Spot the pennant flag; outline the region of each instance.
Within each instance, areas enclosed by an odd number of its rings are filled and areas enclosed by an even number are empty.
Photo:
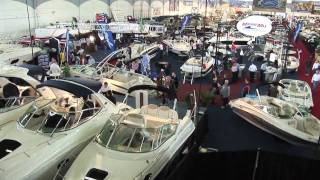
[[[303,24],[302,20],[301,22],[300,20],[297,24],[297,26],[295,32],[293,41],[297,41],[296,40],[302,28]]]
[[[189,23],[190,21],[190,17],[187,15],[186,17],[185,15],[182,21],[181,28],[180,32],[182,32]]]

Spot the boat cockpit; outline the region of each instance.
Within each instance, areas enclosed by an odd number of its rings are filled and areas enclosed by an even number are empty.
[[[101,103],[94,94],[89,95],[87,98],[77,97],[70,93],[66,91],[60,89],[54,88],[42,87],[41,89],[46,92],[46,97],[53,97],[51,98],[43,99],[38,101],[34,103],[18,121],[18,124],[22,127],[29,130],[38,132],[44,134],[48,134],[51,136],[55,133],[66,131],[76,127],[88,121],[100,111],[102,107]]]
[[[166,141],[175,134],[179,121],[177,112],[173,110],[166,106],[158,106],[153,104],[149,104],[141,107],[141,109],[136,109],[125,114],[116,114],[112,115],[110,119],[107,123],[103,129],[100,134],[97,135],[96,140],[98,143],[107,148],[118,151],[130,153],[143,153],[152,151],[158,148]]]
[[[41,95],[26,81],[22,79],[14,77],[0,77],[0,113],[7,112],[14,109],[29,103],[33,101]]]

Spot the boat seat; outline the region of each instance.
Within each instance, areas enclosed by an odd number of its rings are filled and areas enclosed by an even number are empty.
[[[308,119],[304,120],[298,120],[296,125],[296,129],[313,136],[319,137],[320,135],[320,128],[318,124],[312,120]]]
[[[154,104],[149,104],[145,106],[144,105],[141,109],[141,113],[144,114],[146,114],[154,116],[157,116],[158,114],[158,106]]]
[[[306,132],[316,137],[319,137],[320,133],[320,128],[318,123],[313,120],[309,118],[307,118],[304,122],[304,124]]]

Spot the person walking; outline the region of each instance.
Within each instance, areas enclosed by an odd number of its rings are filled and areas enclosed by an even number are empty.
[[[313,65],[312,67],[312,71],[315,71],[320,68],[320,64],[318,60],[316,60]]]
[[[246,95],[250,94],[250,91],[251,89],[249,81],[246,79],[245,80],[245,84],[243,88],[242,87],[242,91],[241,94],[242,92],[242,97],[246,97]]]
[[[232,83],[233,83],[237,82],[239,71],[239,67],[237,62],[233,62],[233,64],[231,68],[232,74]]]
[[[319,85],[320,79],[320,70],[318,69],[317,69],[311,80],[312,85],[313,83],[313,89],[312,87],[313,92],[317,92],[317,89]]]
[[[249,70],[250,80],[252,83],[254,80],[255,74],[257,70],[257,66],[252,62],[248,69]]]
[[[260,70],[260,80],[262,83],[265,79],[265,73],[268,63],[269,62],[265,62],[261,65]]]
[[[223,85],[221,87],[220,92],[222,97],[223,103],[222,107],[220,108],[224,109],[228,104],[230,95],[230,90],[229,81],[227,80],[225,80]]]
[[[243,59],[244,55],[243,49],[240,50],[239,59],[239,64],[242,64],[243,63]]]

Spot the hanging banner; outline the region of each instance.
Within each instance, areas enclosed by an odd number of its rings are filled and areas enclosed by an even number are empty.
[[[230,7],[243,8],[248,8],[252,5],[253,1],[254,0],[222,0],[223,3],[229,4]]]
[[[311,13],[313,9],[314,2],[310,1],[300,0],[292,0],[291,9],[292,12],[302,12]]]
[[[237,30],[246,35],[256,37],[265,35],[269,33],[271,33],[270,32],[272,28],[272,23],[270,19],[264,16],[250,16],[246,18],[241,20],[237,23]]]
[[[293,41],[297,41],[296,40],[303,26],[303,22],[301,21],[299,21],[296,28]]]
[[[253,0],[253,5],[252,7],[253,11],[261,11],[278,12],[285,12],[286,10],[286,0]]]

